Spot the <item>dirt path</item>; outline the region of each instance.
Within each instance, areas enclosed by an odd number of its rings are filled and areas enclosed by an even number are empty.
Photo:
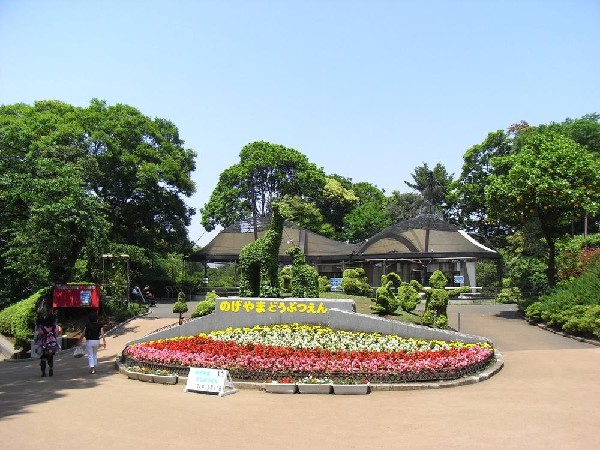
[[[0,362],[0,444],[3,449],[25,449],[46,447],[49,439],[66,449],[81,446],[89,449],[152,448],[177,449],[201,448],[272,449],[426,449],[436,448],[459,449],[588,449],[600,447],[597,427],[600,422],[600,410],[597,406],[600,396],[600,348],[555,335],[529,325],[517,318],[512,307],[457,307],[448,309],[452,326],[461,312],[461,331],[489,336],[504,356],[505,366],[501,372],[483,383],[449,389],[374,393],[367,396],[276,395],[246,390],[225,397],[183,392],[183,386],[155,385],[129,380],[113,371],[114,355],[131,339],[173,322],[171,318],[138,318],[108,340],[108,349],[99,353],[102,359],[97,376],[88,375],[83,362],[64,355],[60,357],[54,378],[40,378],[36,364],[29,362]]]

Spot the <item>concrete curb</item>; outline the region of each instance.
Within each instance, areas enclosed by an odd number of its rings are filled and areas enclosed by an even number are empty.
[[[558,331],[542,323],[537,323],[527,320],[531,325],[535,325],[543,330],[548,331],[552,333],[581,342],[600,347],[600,340],[589,339],[568,334],[564,332]]]
[[[495,359],[493,363],[481,372],[476,374],[452,380],[443,380],[428,382],[413,382],[390,384],[370,384],[371,391],[402,391],[449,388],[468,385],[478,383],[486,380],[498,373],[504,367],[504,359],[501,353],[495,351]],[[264,390],[264,383],[253,381],[234,381],[234,384],[237,389],[252,390]],[[115,361],[116,370],[122,374],[125,367],[120,361],[118,354]],[[178,376],[177,384],[187,384],[187,377],[183,376]]]

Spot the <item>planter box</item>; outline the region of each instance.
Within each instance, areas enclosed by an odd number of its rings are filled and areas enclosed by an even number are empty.
[[[153,381],[154,383],[165,384],[173,385],[177,384],[178,380],[178,379],[177,375],[158,375],[154,374],[153,377]]]
[[[126,370],[126,372],[125,372],[128,378],[133,380],[137,380],[138,378],[139,373],[138,372],[134,372]]]
[[[155,377],[151,374],[145,373],[138,373],[137,375],[137,379],[141,381],[148,382],[153,382],[153,377]]]
[[[298,383],[297,386],[300,394],[330,394],[332,390],[332,384],[308,384]]]
[[[341,395],[367,395],[370,391],[370,385],[368,384],[343,385],[338,385],[334,384],[333,387],[334,394]]]
[[[297,393],[297,388],[296,384],[292,383],[265,383],[264,386],[265,390],[270,393],[293,394]]]

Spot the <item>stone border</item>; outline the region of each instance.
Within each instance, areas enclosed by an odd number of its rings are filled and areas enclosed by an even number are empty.
[[[573,335],[560,331],[554,329],[548,326],[544,323],[536,323],[530,320],[525,319],[530,325],[534,325],[546,331],[568,338],[581,342],[600,347],[600,340],[589,339]]]
[[[371,391],[403,391],[433,389],[448,388],[473,384],[484,381],[498,373],[504,367],[504,359],[502,353],[494,352],[494,362],[481,372],[476,374],[467,376],[453,380],[443,380],[428,382],[413,382],[390,384],[370,384]],[[252,381],[234,381],[236,389],[253,390],[264,390],[264,382]],[[125,367],[120,360],[120,355],[116,355],[115,364],[116,370],[122,374]],[[187,377],[183,376],[178,376],[177,384],[187,384]]]

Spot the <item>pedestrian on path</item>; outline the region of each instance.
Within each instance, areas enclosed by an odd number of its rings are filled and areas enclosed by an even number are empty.
[[[97,358],[97,352],[100,345],[100,339],[102,339],[104,348],[106,348],[106,343],[103,325],[98,320],[98,316],[96,312],[92,312],[89,316],[89,318],[82,333],[79,344],[81,345],[84,338],[86,342],[85,343],[87,354],[89,370],[91,374],[96,374]]]
[[[37,328],[35,338],[37,345],[37,351],[40,356],[41,377],[46,377],[46,365],[49,369],[48,375],[53,377],[54,359],[54,355],[60,348],[57,337],[61,334],[61,327],[56,324],[56,317],[52,314],[47,314],[40,322]]]

